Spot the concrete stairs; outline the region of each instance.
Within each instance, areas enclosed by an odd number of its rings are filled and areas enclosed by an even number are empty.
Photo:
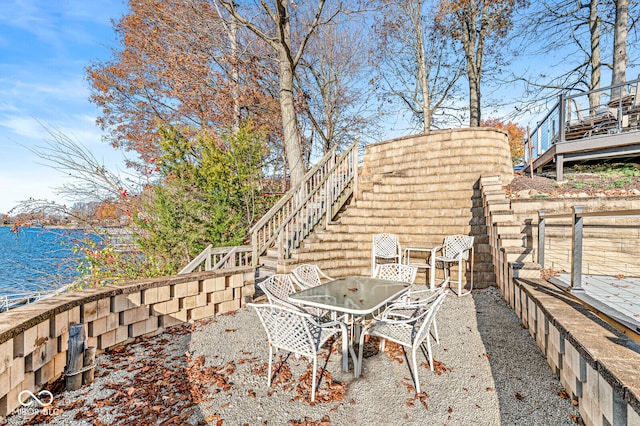
[[[494,271],[479,183],[483,174],[496,173],[508,182],[512,175],[507,139],[502,132],[486,128],[438,131],[367,146],[363,162],[359,168],[358,191],[347,207],[326,230],[317,232],[306,239],[301,248],[295,251],[290,260],[278,262],[278,272],[286,272],[299,263],[315,263],[331,276],[359,275],[371,273],[371,241],[374,234],[385,232],[398,234],[402,247],[432,247],[440,245],[445,235],[456,234],[474,235],[475,241],[474,283],[479,287],[495,284],[496,276]],[[522,239],[513,228],[509,234],[505,233],[504,240],[515,247]],[[426,280],[423,273],[419,279]]]

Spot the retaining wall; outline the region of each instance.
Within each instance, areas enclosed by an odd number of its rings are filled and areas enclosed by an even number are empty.
[[[573,205],[587,205],[589,211],[637,208],[640,198],[592,199],[506,200],[499,177],[482,177],[481,186],[484,208],[497,283],[504,297],[535,341],[570,396],[578,402],[581,416],[586,425],[640,426],[640,346],[621,331],[613,327],[570,295],[541,279],[539,264],[529,266],[521,261],[510,261],[506,251],[507,247],[502,247],[500,236],[508,229],[519,228],[530,249],[537,247],[537,210],[544,210],[548,212],[569,212]]]
[[[27,390],[35,394],[46,384],[55,380],[61,376],[66,365],[69,324],[84,323],[88,346],[96,346],[98,354],[115,345],[125,344],[140,336],[156,334],[173,325],[204,318],[239,309],[254,293],[255,268],[234,268],[229,270],[201,272],[114,285],[80,291],[49,298],[0,314],[0,418],[5,416],[19,406],[18,396],[21,391]]]

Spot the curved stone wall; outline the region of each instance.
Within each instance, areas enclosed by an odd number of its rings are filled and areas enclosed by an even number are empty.
[[[113,346],[127,343],[140,336],[156,334],[173,325],[239,309],[254,293],[255,268],[237,268],[221,271],[201,272],[126,283],[85,290],[52,297],[0,314],[0,417],[5,416],[19,406],[18,396],[23,389],[35,393],[48,383],[60,377],[66,365],[69,325],[84,323],[88,346],[97,347],[97,354]]]
[[[433,247],[442,243],[444,236],[452,234],[475,235],[476,256],[475,283],[481,285],[496,284],[489,250],[479,185],[480,176],[497,174],[503,182],[509,182],[514,177],[507,135],[503,131],[491,128],[465,128],[432,131],[366,146],[363,161],[359,168],[358,193],[336,222],[309,239],[295,255],[292,263],[315,263],[332,276],[356,275],[370,273],[370,258],[372,235],[385,232],[397,234],[403,247]]]

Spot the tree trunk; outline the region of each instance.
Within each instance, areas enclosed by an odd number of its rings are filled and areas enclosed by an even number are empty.
[[[589,23],[591,47],[591,56],[590,60],[591,72],[591,79],[589,87],[589,90],[596,90],[600,88],[601,72],[600,43],[600,19],[598,15],[598,6],[599,0],[591,0],[589,6]],[[600,102],[600,92],[589,94],[589,106],[592,115],[599,108]]]
[[[613,64],[612,77],[612,85],[625,82],[626,80],[627,56],[626,48],[628,31],[628,0],[615,0],[616,10],[614,33]],[[621,91],[618,88],[618,93],[615,94],[618,97],[622,95]],[[615,96],[612,91],[612,97]]]
[[[298,126],[294,102],[294,90],[293,73],[285,51],[282,48],[280,52],[280,104],[283,123],[283,132],[287,161],[290,173],[291,188],[303,180],[305,169]]]
[[[420,86],[422,97],[423,127],[423,132],[426,132],[430,129],[432,116],[428,76],[428,65],[426,59],[424,39],[421,16],[422,2],[418,1],[414,8],[412,8],[410,19],[411,19],[415,30],[418,74],[418,82]]]

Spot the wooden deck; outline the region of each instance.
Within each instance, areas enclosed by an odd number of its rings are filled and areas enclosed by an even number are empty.
[[[562,94],[558,102],[531,133],[530,140],[525,141],[526,171],[531,166],[539,172],[555,163],[557,181],[563,179],[563,168],[565,164],[600,159],[640,157],[640,78],[621,84],[607,87],[591,92],[570,95]],[[590,95],[596,95],[600,102],[591,107]],[[614,93],[625,93],[621,96],[611,97]]]
[[[634,277],[599,275],[582,275],[584,295],[572,293],[584,302],[630,329],[640,334],[640,277]],[[554,278],[555,283],[564,288],[569,288],[571,275],[564,273]]]
[[[635,130],[618,134],[592,135],[555,144],[548,150],[534,160],[533,165],[534,170],[542,170],[551,163],[555,163],[557,179],[562,181],[563,177],[562,170],[565,164],[598,159],[623,158],[640,156],[640,129],[633,129]]]

